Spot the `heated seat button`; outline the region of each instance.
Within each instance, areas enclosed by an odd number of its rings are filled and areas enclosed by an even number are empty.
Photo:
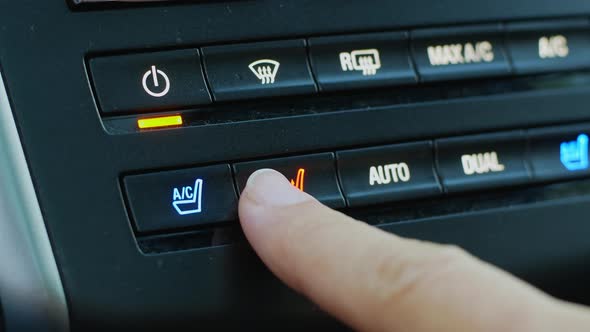
[[[416,83],[416,75],[412,67],[409,54],[407,33],[383,33],[328,37],[311,38],[309,42],[311,62],[320,90],[327,91],[346,89],[356,89],[366,87],[406,84]]]
[[[402,200],[435,195],[441,193],[441,189],[435,176],[432,147],[430,142],[413,143],[337,152],[337,162],[343,191],[349,206],[360,206],[398,200]]]
[[[583,19],[515,23],[507,25],[508,35],[508,47],[516,73],[523,74],[551,71],[579,69],[590,66],[590,21]]]
[[[305,40],[289,40],[283,41],[208,47],[203,49],[205,70],[216,101],[221,101],[299,94],[309,94],[317,91],[309,68]]]
[[[523,132],[513,132],[476,136],[445,139],[435,141],[437,160],[437,169],[446,192],[453,192],[483,188],[490,188],[520,184],[528,181],[530,177],[525,158],[526,142]]]
[[[455,28],[417,30],[412,32],[412,52],[421,81],[432,81],[486,77],[510,74],[511,70],[505,51],[500,25],[484,25],[465,28],[461,27]]]
[[[123,181],[129,204],[137,230],[141,232],[156,231],[219,223],[229,221],[237,220],[237,197],[229,164],[207,167],[129,176],[125,177]]]
[[[239,191],[242,192],[250,175],[257,170],[267,168],[275,169],[284,175],[290,180],[291,184],[299,189],[308,193],[323,203],[334,208],[341,208],[345,206],[345,202],[340,190],[338,183],[335,166],[335,159],[333,153],[323,153],[319,154],[284,158],[240,163],[234,165],[236,180]]]
[[[129,113],[175,109],[210,103],[211,98],[206,85],[202,69],[199,52],[195,50],[179,50],[177,51],[160,52],[92,58],[89,62],[90,73],[92,77],[98,102],[102,112],[106,114]]]
[[[572,178],[590,175],[589,147],[590,125],[569,127],[541,129],[529,131],[529,156],[531,163],[534,178],[538,180],[552,180],[564,178]]]

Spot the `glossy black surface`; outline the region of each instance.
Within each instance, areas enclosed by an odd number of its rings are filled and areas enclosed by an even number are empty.
[[[225,103],[223,107],[195,112],[188,121],[197,125],[186,128],[142,133],[102,123],[90,89],[84,57],[112,54],[341,34],[388,31],[439,26],[590,15],[590,2],[575,0],[499,0],[495,2],[456,0],[375,1],[369,6],[364,1],[250,1],[139,6],[108,6],[109,10],[72,10],[64,1],[0,0],[0,63],[67,296],[74,331],[109,330],[115,327],[168,329],[201,326],[287,326],[293,329],[339,327],[313,306],[274,279],[245,244],[144,256],[134,237],[119,182],[121,174],[147,172],[394,143],[590,120],[590,87],[586,76],[557,76],[543,84],[500,81],[496,84],[469,82],[405,88],[374,91],[370,100],[359,98],[355,92],[323,96],[311,105],[301,98],[289,98],[284,102]],[[457,244],[556,295],[586,303],[590,297],[587,281],[588,233],[589,193],[580,189],[572,194],[545,201],[528,201],[522,193],[514,196],[501,192],[497,198],[507,203],[477,210],[469,206],[490,206],[484,195],[465,206],[450,198],[437,205],[441,212],[437,217],[418,209],[425,202],[408,203],[407,223],[391,224],[392,219],[377,216],[374,207],[357,217],[372,221],[382,220],[385,228],[402,235]],[[520,198],[524,203],[515,207],[512,202]],[[430,216],[413,223],[424,214]]]

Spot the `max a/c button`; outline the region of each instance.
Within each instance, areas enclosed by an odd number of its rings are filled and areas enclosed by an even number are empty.
[[[510,74],[511,70],[510,65],[506,56],[502,33],[499,25],[484,25],[465,28],[461,27],[455,28],[417,30],[412,32],[412,50],[418,73],[422,81],[430,81],[475,78]]]
[[[130,176],[125,177],[123,181],[130,209],[138,232],[147,232],[195,226],[237,220],[237,198],[229,165],[218,165],[208,167]]]
[[[437,169],[446,192],[453,192],[483,188],[491,188],[524,183],[530,178],[526,163],[526,142],[523,132],[516,132],[435,140],[437,160]]]
[[[352,207],[434,195],[442,192],[435,176],[434,170],[432,146],[430,142],[413,143],[337,152],[338,167],[343,190],[348,205]]]

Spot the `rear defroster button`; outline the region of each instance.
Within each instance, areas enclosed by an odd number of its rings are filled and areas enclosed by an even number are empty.
[[[407,33],[398,32],[394,33],[393,32],[367,34],[330,37],[311,38],[309,42],[310,56],[312,67],[321,91],[331,91],[347,89],[353,89],[395,85],[413,84],[417,82],[415,71],[412,67],[408,47],[408,38]]]

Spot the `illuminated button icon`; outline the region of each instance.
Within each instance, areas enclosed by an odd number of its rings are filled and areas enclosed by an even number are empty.
[[[489,63],[494,61],[495,57],[492,42],[485,40],[474,43],[469,42],[464,44],[460,43],[454,44],[432,45],[427,47],[428,58],[431,66],[444,66],[474,63]]]
[[[167,95],[170,90],[170,79],[164,71],[160,70],[154,65],[143,75],[142,82],[142,86],[146,93],[153,97],[159,98]]]
[[[304,191],[305,173],[305,169],[301,168],[297,171],[296,179],[295,180],[291,179],[290,181],[293,186],[297,188],[301,191]]]
[[[197,214],[202,212],[202,199],[203,179],[196,179],[194,185],[195,186],[190,186],[178,187],[173,189],[173,198],[172,205],[176,211],[180,215],[186,215]]]
[[[152,129],[169,127],[180,126],[183,124],[183,120],[182,116],[178,115],[174,115],[170,116],[166,116],[147,118],[142,118],[137,120],[138,128],[143,129]]]
[[[280,65],[280,63],[274,60],[267,59],[263,59],[250,63],[249,67],[253,74],[260,80],[262,85],[270,84],[274,84]]]
[[[588,169],[590,165],[589,162],[589,150],[588,152],[589,137],[584,134],[580,134],[575,141],[566,142],[562,142],[560,146],[560,160],[564,167],[570,171],[576,171]]]
[[[568,40],[565,36],[561,35],[555,35],[553,36],[542,36],[539,40],[538,52],[539,58],[543,59],[564,58],[568,57],[570,51],[568,44]]]
[[[386,185],[392,183],[397,183],[401,182],[404,183],[409,182],[411,178],[410,169],[407,163],[403,162],[399,163],[395,163],[383,165],[375,166],[370,166],[369,171],[369,186],[382,185]]]
[[[371,76],[376,75],[377,71],[381,68],[380,52],[376,49],[367,49],[363,50],[355,50],[351,52],[344,52],[340,53],[340,61],[343,72],[352,71],[361,71],[363,76]]]
[[[461,156],[461,162],[464,174],[467,175],[482,174],[502,172],[505,171],[505,166],[500,163],[497,151],[490,151],[490,152],[471,154],[466,154]]]

